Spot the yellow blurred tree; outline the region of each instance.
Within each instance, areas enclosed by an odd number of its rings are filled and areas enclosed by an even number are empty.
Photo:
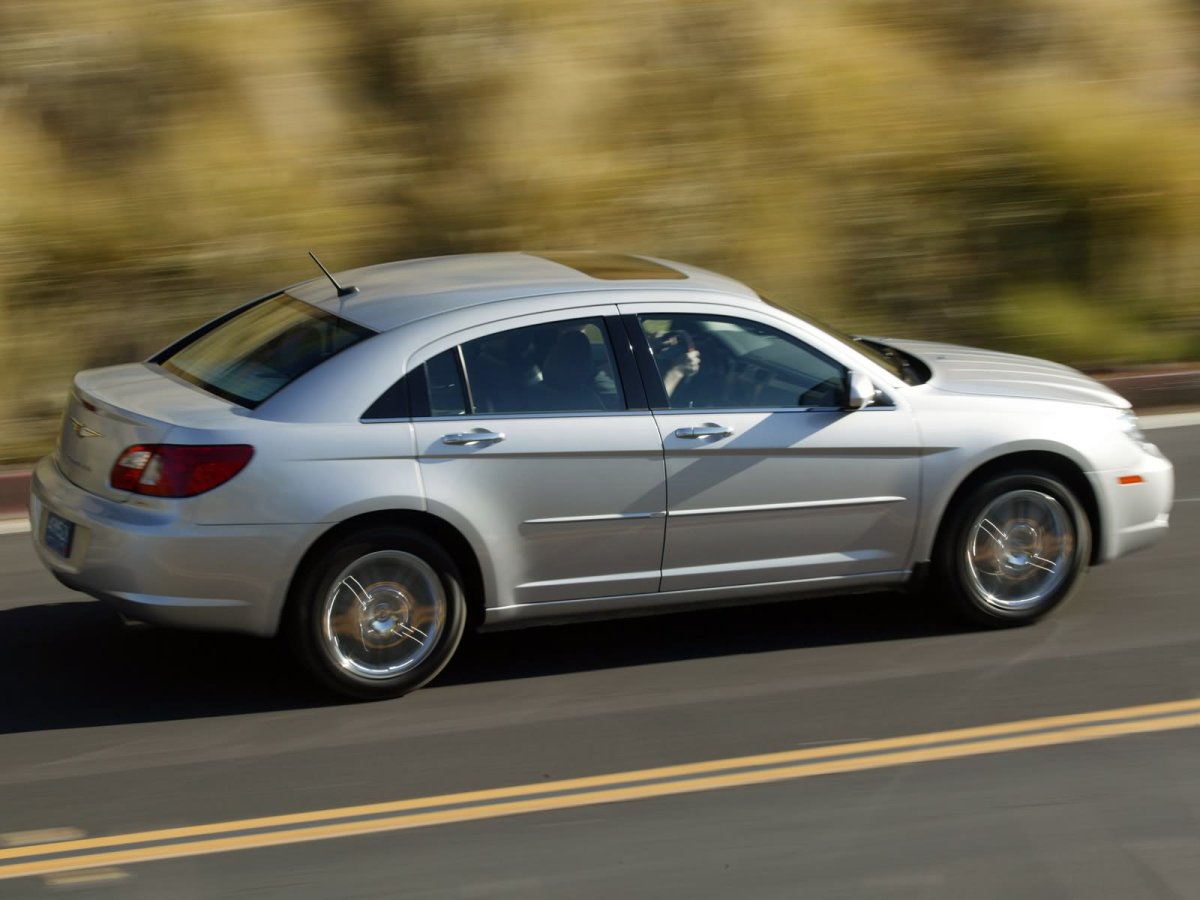
[[[7,0],[0,8],[0,432],[0,461],[25,457],[46,445],[72,370],[144,356],[192,324],[242,299],[313,274],[304,251],[313,247],[335,268],[436,253],[530,247],[618,249],[684,259],[740,276],[778,300],[851,329],[910,333],[1046,354],[1082,366],[1200,357],[1200,186],[1194,162],[1200,149],[1200,11],[1174,0],[992,0],[984,5],[952,0],[610,0],[192,0]]]

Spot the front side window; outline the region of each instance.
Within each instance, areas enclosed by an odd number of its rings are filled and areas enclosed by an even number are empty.
[[[666,313],[638,316],[671,409],[736,409],[840,406],[844,399],[846,373],[844,367],[790,335],[754,321],[722,316]]]
[[[332,356],[374,334],[372,330],[348,321],[285,294],[280,294],[256,304],[229,318],[157,360],[164,369],[218,396],[253,409],[285,386]]]

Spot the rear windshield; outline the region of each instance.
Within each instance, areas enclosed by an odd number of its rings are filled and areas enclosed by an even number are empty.
[[[216,395],[250,408],[255,407],[294,380],[344,349],[374,334],[372,330],[345,320],[284,294],[280,294],[245,309],[170,351],[157,361],[168,371]]]

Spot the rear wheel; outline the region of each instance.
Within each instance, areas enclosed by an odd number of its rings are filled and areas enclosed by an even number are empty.
[[[1012,472],[987,479],[972,489],[957,507],[951,510],[935,555],[936,590],[953,612],[975,623],[996,628],[1034,622],[1065,601],[1077,584],[1091,553],[1091,533],[1087,516],[1070,488],[1046,472]]]
[[[320,682],[342,694],[362,700],[401,696],[427,683],[446,665],[461,640],[466,616],[460,575],[451,557],[437,544],[415,530],[395,527],[379,527],[351,534],[332,546],[299,577],[290,608],[292,640],[303,663]]]

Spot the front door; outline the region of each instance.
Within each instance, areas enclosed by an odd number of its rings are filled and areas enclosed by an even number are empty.
[[[650,346],[666,400],[655,416],[666,459],[668,509],[662,583],[662,591],[817,581],[822,585],[895,576],[908,568],[918,501],[920,455],[917,431],[909,413],[888,400],[855,412],[842,409],[846,367],[773,322],[711,312],[640,311],[636,319]]]

